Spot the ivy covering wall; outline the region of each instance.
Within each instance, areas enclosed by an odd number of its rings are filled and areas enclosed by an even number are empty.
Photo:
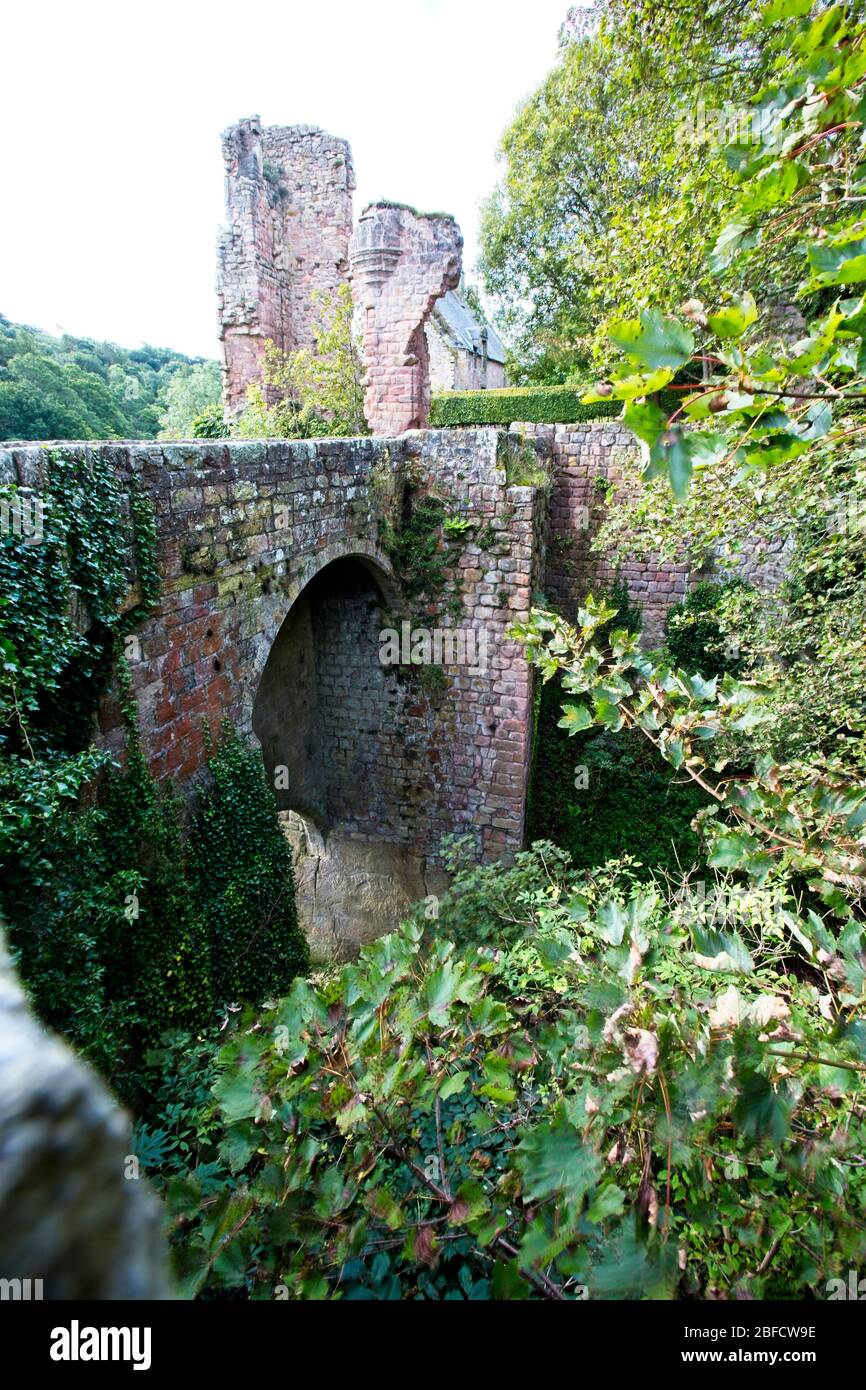
[[[136,709],[122,644],[158,599],[156,533],[151,501],[133,478],[122,478],[97,454],[84,466],[47,450],[38,498],[10,483],[0,493],[8,514],[38,518],[39,535],[6,526],[0,538],[0,909],[8,924],[10,943],[38,1014],[96,1064],[122,1097],[134,1104],[144,1084],[148,1050],[167,1028],[198,1028],[212,1021],[219,1006],[241,999],[260,1002],[271,992],[285,990],[306,963],[306,946],[296,920],[291,859],[260,757],[228,726],[210,750],[210,783],[202,789],[190,827],[175,791],[155,784],[139,744]],[[122,766],[91,744],[99,702],[113,684],[119,695],[127,737]],[[131,592],[138,594],[135,608],[123,610]]]

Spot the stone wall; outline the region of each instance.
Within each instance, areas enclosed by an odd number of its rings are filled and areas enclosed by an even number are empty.
[[[590,549],[607,513],[625,494],[624,463],[635,458],[637,448],[633,435],[618,421],[606,419],[566,425],[518,425],[511,427],[551,450],[553,462],[549,547],[543,590],[555,608],[573,621],[578,604],[590,593],[609,587],[618,577],[626,583],[630,599],[642,610],[642,639],[646,647],[662,645],[668,609],[683,601],[690,587],[703,579],[717,581],[734,575],[766,591],[776,590],[784,580],[792,540],[781,538],[768,543],[755,539],[747,541],[736,550],[721,544],[706,570],[691,570],[687,564],[662,561],[653,553],[641,559],[626,553],[611,558]]]
[[[527,613],[543,564],[544,498],[536,489],[508,486],[505,469],[507,438],[502,430],[411,431],[397,439],[376,438],[232,443],[61,445],[84,469],[97,451],[122,474],[133,473],[154,498],[162,589],[159,607],[132,636],[132,676],[146,756],[157,778],[174,777],[183,791],[192,789],[205,764],[205,728],[217,729],[222,716],[259,737],[283,813],[300,812],[326,841],[377,842],[423,866],[437,863],[443,834],[470,832],[486,860],[512,853],[522,845],[531,734],[531,677],[522,649],[504,635],[513,619]],[[420,501],[431,492],[441,499],[447,515],[465,518],[469,529],[451,539],[439,591],[431,603],[407,596],[393,569],[394,536]],[[457,630],[487,644],[483,660],[442,653],[443,668],[381,665],[378,633],[405,620],[412,628]],[[46,453],[41,446],[12,446],[4,457],[21,482],[38,487]],[[101,709],[97,741],[120,754],[125,744],[119,706],[111,695]],[[281,787],[276,769],[285,768],[289,785]]]
[[[226,404],[234,412],[244,404],[247,385],[257,379],[265,341],[270,338],[285,351],[312,345],[312,326],[319,316],[312,299],[316,291],[333,293],[348,279],[348,247],[352,224],[352,193],[356,184],[349,144],[312,126],[263,127],[256,116],[239,122],[222,134],[227,225],[218,242],[217,296]]]
[[[560,425],[514,425],[525,437],[541,441],[552,451],[553,466],[548,557],[544,582],[545,595],[559,612],[573,621],[578,604],[591,592],[597,593],[620,577],[626,582],[630,598],[642,609],[644,642],[650,647],[662,643],[667,610],[685,597],[690,579],[687,566],[662,562],[653,555],[641,560],[627,555],[614,558],[592,553],[591,547],[609,506],[615,506],[617,493],[622,494],[625,460],[635,454],[634,436],[617,421],[605,419],[578,424]],[[608,490],[613,485],[613,498],[608,502]]]
[[[366,373],[365,413],[372,432],[392,435],[425,426],[429,418],[430,376],[426,325],[436,300],[460,283],[463,238],[452,217],[419,215],[407,207],[376,203],[363,212],[352,239],[350,254],[355,304],[361,322]]]
[[[167,1251],[161,1232],[161,1213],[137,1167],[129,1121],[93,1071],[35,1019],[11,964],[0,923],[0,1252],[0,1279],[14,1281],[12,1297],[70,1300],[145,1300],[170,1298]]]

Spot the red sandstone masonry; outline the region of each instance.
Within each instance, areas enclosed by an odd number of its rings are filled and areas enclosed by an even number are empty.
[[[315,291],[335,292],[348,278],[348,246],[352,228],[352,194],[356,183],[349,144],[312,126],[263,127],[257,115],[240,122],[223,133],[227,227],[218,241],[217,295],[226,405],[232,413],[244,405],[247,385],[258,380],[265,341],[270,338],[285,351],[313,345],[312,327],[319,315],[312,302]]]
[[[502,431],[486,430],[412,431],[398,439],[55,445],[86,468],[96,454],[108,459],[121,476],[134,475],[154,499],[163,590],[158,609],[138,630],[142,659],[131,666],[144,748],[156,776],[176,778],[183,792],[193,787],[205,764],[204,728],[216,730],[223,716],[250,732],[257,692],[282,625],[313,579],[352,556],[376,579],[377,611],[346,590],[324,609],[318,697],[327,705],[318,755],[328,762],[334,819],[351,837],[386,840],[434,862],[444,833],[471,832],[486,859],[512,853],[522,845],[531,733],[532,679],[522,648],[504,635],[513,619],[525,616],[541,573],[546,506],[538,490],[506,485]],[[402,598],[383,544],[383,517],[399,520],[409,477],[416,493],[433,489],[476,525],[447,575],[441,608],[459,600],[458,628],[487,628],[488,669],[475,675],[463,666],[447,667],[444,690],[430,694],[423,685],[361,667],[361,644],[369,651],[387,605],[395,617],[418,618]],[[0,467],[38,487],[45,456],[44,446],[26,445],[0,450]],[[108,694],[100,712],[98,743],[118,754],[124,746],[117,700]],[[449,621],[431,616],[430,628]]]
[[[624,494],[624,460],[635,455],[634,437],[620,422],[606,419],[571,425],[515,425],[511,428],[544,443],[553,453],[554,477],[550,506],[550,527],[544,590],[555,609],[573,621],[578,606],[588,595],[610,585],[620,575],[643,616],[643,641],[650,647],[663,641],[665,618],[670,607],[684,599],[690,581],[687,566],[663,563],[654,555],[640,561],[629,555],[608,558],[590,550],[608,507]],[[613,484],[613,500],[608,504],[606,496],[609,485]]]
[[[463,239],[454,218],[418,215],[408,208],[375,203],[363,213],[353,236],[350,249],[354,300],[361,319],[366,370],[365,414],[373,433],[393,435],[425,426],[429,420],[430,396],[429,348],[424,330],[436,300],[459,285]]]

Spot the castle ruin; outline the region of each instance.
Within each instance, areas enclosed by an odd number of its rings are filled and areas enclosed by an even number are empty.
[[[348,247],[352,229],[352,196],[356,181],[349,144],[312,126],[263,127],[258,116],[245,119],[222,134],[222,144],[226,175],[225,190],[228,225],[219,237],[217,289],[226,406],[232,414],[245,404],[247,385],[258,380],[265,343],[270,339],[285,352],[314,345],[315,292],[334,293],[349,277]]]
[[[264,127],[257,116],[242,120],[223,134],[227,227],[219,237],[217,290],[226,410],[235,415],[246,403],[248,386],[261,380],[261,364],[268,339],[286,353],[314,345],[314,328],[323,315],[316,293],[332,294],[351,281],[366,370],[366,417],[373,433],[394,435],[428,423],[432,356],[437,387],[505,385],[504,350],[495,332],[456,294],[461,278],[462,235],[453,217],[425,215],[398,203],[376,202],[364,210],[353,233],[352,194],[356,185],[350,145],[312,126]]]

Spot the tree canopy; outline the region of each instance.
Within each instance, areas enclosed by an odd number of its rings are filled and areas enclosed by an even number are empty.
[[[148,345],[128,350],[109,343],[65,335],[58,339],[40,330],[13,323],[0,314],[0,440],[154,438],[163,428],[177,434],[190,433],[182,408],[183,382],[189,380],[201,393],[204,382],[219,395],[217,364]],[[204,398],[189,414],[189,420],[209,402]]]
[[[760,24],[758,0],[719,0],[715,3],[654,4],[644,0],[609,0],[588,13],[577,11],[563,28],[558,62],[541,85],[518,110],[501,143],[502,178],[484,208],[481,233],[484,285],[498,307],[500,321],[515,345],[511,375],[523,381],[556,382],[577,379],[608,352],[598,326],[613,312],[635,312],[651,303],[706,290],[711,273],[703,261],[708,226],[732,201],[735,183],[721,155],[718,136],[734,125],[746,90],[760,82],[768,64],[768,31]]]

